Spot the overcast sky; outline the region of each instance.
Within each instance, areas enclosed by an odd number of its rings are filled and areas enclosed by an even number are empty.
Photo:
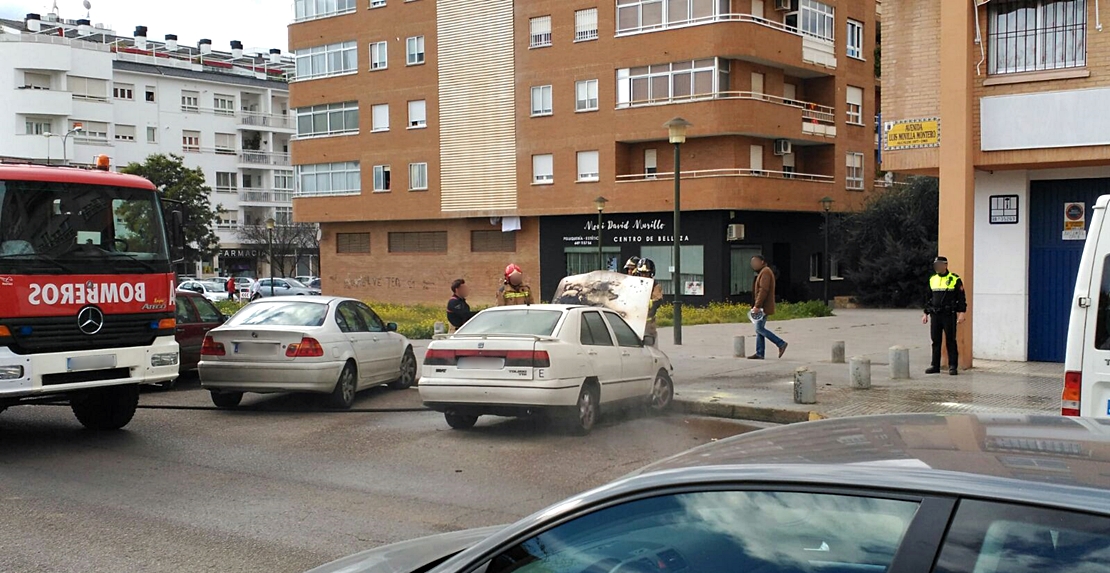
[[[149,38],[161,41],[167,33],[177,34],[182,45],[195,45],[200,38],[212,39],[214,49],[228,51],[232,40],[242,41],[248,53],[255,51],[267,52],[271,48],[278,48],[287,53],[287,26],[293,18],[292,0],[90,0],[92,4],[91,19],[94,24],[103,23],[123,36],[132,36],[136,25],[146,25],[149,30]],[[26,13],[49,13],[55,0],[0,0],[0,17],[22,20]],[[85,18],[86,13],[81,0],[57,0],[60,14],[65,19]]]

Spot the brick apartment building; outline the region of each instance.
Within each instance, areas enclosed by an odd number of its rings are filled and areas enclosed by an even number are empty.
[[[453,278],[466,277],[479,303],[491,302],[505,265],[520,263],[532,285],[547,299],[563,276],[599,268],[596,198],[606,197],[601,238],[606,268],[615,268],[632,255],[654,258],[670,295],[674,152],[663,123],[680,116],[693,124],[681,149],[684,300],[694,304],[749,296],[749,256],[763,252],[780,270],[780,295],[797,300],[821,297],[823,197],[832,197],[834,212],[859,208],[874,185],[876,89],[874,54],[877,25],[875,0],[517,0],[341,0],[322,14],[314,2],[299,0],[289,39],[299,68],[290,94],[299,122],[291,153],[297,170],[294,218],[322,224],[322,273],[325,291],[377,300],[442,302]]]
[[[909,0],[887,0],[883,6],[883,84],[882,119],[887,137],[882,154],[883,170],[939,175],[941,188],[940,248],[969,286],[973,324],[962,329],[963,345],[971,348],[976,358],[1062,362],[1075,277],[1094,200],[1110,190],[1110,116],[1102,112],[1110,98],[1110,78],[1104,65],[1110,63],[1110,31],[1103,31],[1097,0],[991,0],[924,2]],[[925,127],[926,133],[939,125],[939,138],[905,138],[908,126]],[[971,353],[960,353],[970,363]]]

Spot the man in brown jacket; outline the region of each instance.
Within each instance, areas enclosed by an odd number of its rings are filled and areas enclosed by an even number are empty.
[[[756,275],[753,284],[753,303],[751,317],[756,333],[756,353],[748,358],[762,360],[765,356],[765,340],[770,340],[778,349],[778,355],[781,359],[787,348],[788,344],[766,328],[766,323],[769,316],[775,313],[775,296],[776,280],[773,272],[762,255],[757,255],[751,258],[751,266]]]

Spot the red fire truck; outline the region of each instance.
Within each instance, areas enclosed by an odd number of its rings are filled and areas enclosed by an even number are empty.
[[[179,353],[175,338],[175,279],[172,253],[180,250],[183,240],[181,213],[162,199],[154,186],[144,178],[108,172],[107,157],[100,158],[96,169],[0,164],[0,412],[11,405],[68,401],[78,420],[89,429],[120,429],[132,419],[138,403],[139,385],[169,382],[178,376]]]

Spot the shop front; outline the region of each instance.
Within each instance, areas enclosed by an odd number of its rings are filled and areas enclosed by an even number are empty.
[[[238,276],[257,277],[260,271],[260,262],[265,256],[265,247],[251,246],[245,246],[240,248],[230,248],[220,249],[219,258],[219,268],[221,276]]]

